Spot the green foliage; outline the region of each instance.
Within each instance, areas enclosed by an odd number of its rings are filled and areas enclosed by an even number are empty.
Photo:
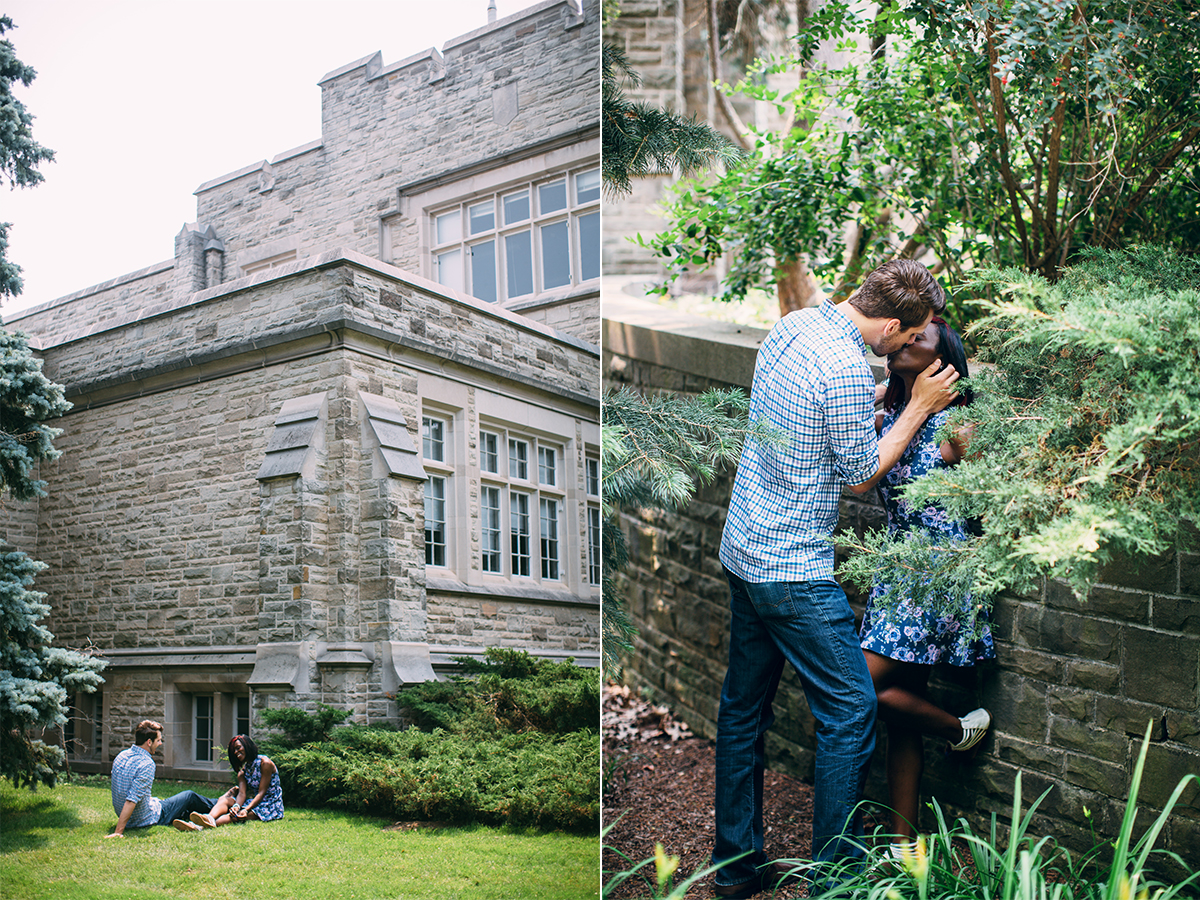
[[[597,728],[600,716],[600,681],[597,671],[578,667],[569,661],[558,662],[536,658],[524,651],[500,648],[488,648],[483,661],[459,658],[464,674],[445,682],[425,682],[397,692],[396,701],[422,730],[440,729],[465,736],[515,735],[530,732],[561,735]]]
[[[34,478],[33,474],[38,462],[56,460],[60,454],[53,446],[53,440],[62,431],[44,424],[46,420],[60,417],[70,410],[72,404],[64,399],[63,388],[47,379],[42,372],[42,361],[34,357],[24,335],[0,330],[0,492],[7,491],[14,499],[24,501],[45,495],[45,482]]]
[[[1000,589],[1026,590],[1044,577],[1063,579],[1081,596],[1112,559],[1168,552],[1200,518],[1200,382],[1195,378],[1200,351],[1200,261],[1156,247],[1124,251],[1093,251],[1057,283],[1014,270],[984,272],[974,288],[998,296],[982,304],[986,315],[975,327],[984,365],[972,380],[975,404],[952,413],[947,428],[970,422],[975,429],[965,461],[917,480],[904,491],[908,503],[938,502],[952,518],[979,520],[983,535],[952,546],[935,548],[918,540],[888,540],[884,534],[869,535],[864,542],[846,535],[841,542],[862,552],[846,561],[839,574],[868,586],[875,571],[908,573],[882,601],[886,606],[906,593],[937,608],[945,598],[962,597],[966,585],[984,610]]]
[[[262,716],[263,723],[269,728],[283,731],[283,737],[275,737],[263,742],[264,752],[267,746],[280,750],[298,747],[310,742],[328,740],[333,729],[347,719],[351,713],[320,703],[316,714],[311,714],[301,709],[292,707],[264,710]]]
[[[625,389],[607,393],[604,402],[604,425],[602,431],[603,554],[602,619],[604,670],[613,675],[619,670],[619,654],[630,650],[635,630],[619,594],[615,576],[628,564],[628,554],[623,533],[614,520],[621,507],[644,506],[673,510],[688,501],[698,485],[710,482],[722,466],[737,463],[746,436],[776,444],[781,438],[760,424],[748,424],[748,398],[738,390],[712,390],[698,396],[670,395],[644,395]]]
[[[36,575],[46,567],[13,547],[0,548],[0,775],[21,786],[54,785],[64,755],[60,747],[48,745],[35,736],[41,729],[52,728],[65,723],[68,692],[91,692],[104,681],[99,675],[106,663],[89,655],[52,646],[53,636],[40,622],[50,611],[43,593],[31,590]],[[63,415],[72,405],[63,398],[63,389],[42,375],[41,362],[32,356],[24,336],[0,330],[0,489],[16,500],[30,500],[45,495],[45,483],[32,477],[38,462],[59,457],[51,442],[61,431],[44,424],[45,420]]]
[[[414,727],[400,732],[350,726],[336,731],[330,741],[311,744],[276,755],[286,796],[306,805],[323,805],[401,820],[431,820],[452,823],[476,822],[585,832],[595,830],[599,820],[599,741],[595,731],[553,736],[539,733],[505,734],[492,738],[441,731],[424,732]]]
[[[287,729],[293,740],[272,746],[271,757],[278,764],[286,796],[303,804],[323,805],[396,819],[515,825],[580,832],[594,830],[599,820],[600,749],[599,745],[600,689],[599,672],[536,658],[523,651],[491,648],[483,661],[461,660],[466,674],[448,681],[416,685],[398,693],[396,700],[418,723],[404,731],[362,726],[333,727],[347,715],[325,707],[313,716],[298,710],[272,710],[267,724]]]
[[[1052,279],[1080,248],[1148,240],[1196,250],[1200,132],[1200,98],[1193,89],[1200,77],[1200,20],[1172,2],[1021,0],[909,0],[868,19],[836,0],[805,21],[796,60],[765,60],[737,90],[795,111],[798,126],[785,134],[760,133],[757,152],[715,182],[682,184],[667,209],[670,226],[642,243],[657,252],[671,279],[727,261],[723,299],[739,300],[753,287],[769,287],[783,268],[799,258],[809,258],[812,271],[839,298],[848,294],[868,271],[886,258],[931,253],[955,276],[980,266],[1020,267]],[[801,71],[799,88],[785,94],[764,90],[759,75],[790,65]],[[835,46],[859,51],[838,69],[824,69],[813,62],[815,48]],[[967,311],[952,302],[951,320],[962,326]]]
[[[964,818],[949,824],[936,800],[930,802],[938,826],[933,834],[919,837],[915,849],[898,864],[888,856],[889,836],[880,834],[863,862],[838,873],[843,880],[820,896],[864,900],[1126,900],[1152,898],[1159,900],[1195,896],[1200,876],[1178,853],[1156,850],[1155,845],[1185,791],[1198,777],[1188,774],[1178,784],[1162,810],[1135,841],[1138,813],[1138,795],[1150,742],[1148,728],[1131,780],[1124,816],[1115,840],[1105,841],[1077,858],[1050,836],[1036,837],[1031,831],[1041,805],[1054,788],[1049,788],[1024,811],[1021,773],[1016,775],[1011,816],[1006,835],[993,811],[989,832],[979,835]],[[658,887],[639,871],[653,861],[649,858],[626,871],[615,873],[605,886],[604,897],[629,877],[640,876],[646,881],[651,896],[675,900],[686,895],[687,886],[711,870],[696,873],[668,895],[662,888],[670,885],[661,878],[663,853],[653,860],[659,873]],[[1185,875],[1168,884],[1154,870],[1166,860]],[[785,860],[801,872],[814,868],[812,860]]]
[[[18,59],[10,40],[0,40],[0,185],[7,181],[10,187],[25,187],[37,185],[44,178],[36,169],[41,163],[53,160],[54,152],[39,145],[32,137],[32,117],[12,92],[13,85],[18,82],[27,88],[36,76],[35,70]],[[6,259],[8,223],[0,223],[0,297],[18,295],[22,288],[20,268]],[[0,16],[0,37],[15,27],[9,16]]]
[[[602,182],[609,195],[619,196],[630,192],[633,178],[649,175],[691,174],[719,163],[729,163],[741,157],[741,151],[727,139],[708,125],[644,103],[628,100],[622,87],[622,79],[635,87],[641,80],[620,48],[605,42],[602,49]]]

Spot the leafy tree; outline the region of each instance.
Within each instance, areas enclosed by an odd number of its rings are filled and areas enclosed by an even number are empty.
[[[912,483],[904,492],[907,503],[939,502],[953,518],[977,519],[982,535],[948,546],[934,546],[919,537],[889,540],[885,532],[843,536],[842,543],[861,552],[842,566],[841,574],[867,587],[876,571],[887,570],[893,588],[885,604],[906,593],[936,607],[943,597],[963,597],[968,590],[983,611],[1001,589],[1026,590],[1045,576],[1062,579],[1081,595],[1114,558],[1169,552],[1200,520],[1200,381],[1195,377],[1200,341],[1195,312],[1200,305],[1200,260],[1160,248],[1141,247],[1126,251],[1090,250],[1056,282],[1015,269],[982,272],[974,288],[999,295],[983,304],[987,315],[976,324],[984,366],[971,379],[976,401],[952,414],[946,428],[969,422],[975,427],[967,459],[952,469],[940,470]]]
[[[10,40],[0,40],[0,185],[7,181],[10,188],[35,186],[43,180],[43,175],[36,170],[39,164],[53,160],[54,152],[40,145],[32,137],[32,117],[11,91],[16,81],[28,87],[36,76],[35,70],[18,59]],[[7,260],[8,229],[12,223],[0,223],[0,297],[11,297],[20,293],[22,286],[19,267]],[[0,15],[0,37],[15,27],[11,19]]]
[[[729,260],[724,299],[741,299],[751,287],[778,288],[783,313],[796,304],[789,284],[798,263],[807,263],[838,299],[852,291],[864,273],[891,256],[936,256],[935,266],[957,275],[980,265],[1018,266],[1052,280],[1079,248],[1150,239],[1190,249],[1197,245],[1197,161],[1200,157],[1200,100],[1193,88],[1200,76],[1200,19],[1166,0],[978,0],[915,0],[883,7],[875,19],[860,18],[843,0],[835,0],[805,22],[795,61],[762,60],[758,73],[793,64],[805,69],[798,88],[784,95],[766,90],[750,77],[737,88],[753,97],[795,108],[798,127],[785,133],[758,135],[758,152],[711,184],[684,185],[669,208],[669,228],[646,241],[667,263],[671,278]],[[816,49],[833,45],[862,48],[857,58],[835,70],[812,66]]]
[[[65,723],[68,692],[92,692],[104,680],[98,675],[106,663],[80,652],[52,647],[53,635],[38,622],[49,613],[44,594],[31,590],[35,576],[46,567],[13,547],[0,548],[0,775],[19,785],[53,784],[64,754],[60,748],[46,744],[35,736],[41,730]],[[72,405],[64,399],[62,387],[48,380],[41,372],[41,361],[33,358],[23,335],[0,331],[0,489],[19,501],[45,496],[44,483],[34,477],[35,467],[40,460],[53,460],[60,454],[51,444],[60,431],[44,424],[46,420],[63,415]]]

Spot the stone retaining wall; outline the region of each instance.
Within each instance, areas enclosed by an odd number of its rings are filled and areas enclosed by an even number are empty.
[[[959,674],[940,666],[931,685],[934,701],[960,714],[982,703],[994,713],[995,727],[972,763],[951,760],[928,740],[923,796],[935,796],[949,815],[963,815],[985,829],[991,813],[1008,820],[1018,772],[1026,805],[1048,790],[1032,828],[1076,849],[1090,849],[1094,844],[1088,815],[1098,837],[1113,836],[1120,826],[1129,781],[1148,723],[1153,723],[1139,821],[1148,825],[1184,774],[1200,773],[1200,556],[1180,554],[1113,565],[1083,603],[1053,581],[1028,597],[1002,596],[994,615],[998,662]],[[699,734],[712,739],[727,656],[728,595],[717,553],[732,482],[731,474],[699,492],[691,504],[675,515],[627,511],[621,516],[633,559],[623,584],[640,632],[625,677],[670,705]],[[642,390],[700,391],[711,386],[749,388],[757,345],[766,332],[666,313],[646,303],[605,296],[604,367],[607,389],[626,384]],[[766,741],[770,766],[800,777],[811,778],[815,743],[814,724],[797,681],[789,668],[776,699],[776,722]],[[1194,785],[1186,790],[1159,843],[1200,868],[1200,795]],[[859,529],[883,523],[882,508],[847,491],[842,504],[842,525]],[[882,728],[868,792],[885,801]],[[859,611],[862,598],[850,594]]]

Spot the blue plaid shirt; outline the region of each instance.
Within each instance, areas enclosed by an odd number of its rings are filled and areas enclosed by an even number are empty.
[[[157,825],[161,815],[161,802],[151,796],[156,767],[153,758],[144,748],[135,745],[119,753],[113,763],[111,777],[112,803],[118,819],[126,800],[135,800],[138,804],[126,825],[127,829]]]
[[[750,421],[765,420],[786,434],[788,446],[774,448],[752,440],[746,444],[740,460],[720,550],[721,562],[748,583],[832,580],[835,554],[830,538],[836,527],[842,485],[863,483],[876,473],[879,449],[874,424],[874,379],[865,358],[866,347],[858,328],[833,303],[825,302],[820,307],[789,313],[770,331],[757,356],[750,406]]]

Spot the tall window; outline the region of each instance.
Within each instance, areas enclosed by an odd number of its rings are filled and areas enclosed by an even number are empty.
[[[563,446],[532,436],[486,426],[480,431],[481,509],[481,570],[488,573],[553,581],[562,580],[563,542],[563,520],[566,499],[562,472]],[[499,525],[507,519],[507,530]]]
[[[235,732],[239,735],[249,735],[250,731],[250,699],[248,695],[237,695],[235,699]]]
[[[484,572],[495,573],[502,573],[501,489],[494,486],[484,486],[481,490],[481,567]]]
[[[600,277],[600,172],[596,167],[584,170],[564,173],[543,181],[526,183],[506,190],[472,198],[433,215],[434,275],[438,282],[492,303],[533,295]]]
[[[214,695],[198,695],[193,698],[194,707],[193,730],[195,751],[194,757],[197,762],[211,762],[213,758],[214,730],[215,723],[214,706]]]
[[[601,556],[601,543],[602,527],[600,501],[601,480],[599,459],[588,456],[585,460],[585,475],[587,502],[588,580],[590,584],[599,585],[602,577]]]
[[[424,501],[425,535],[425,564],[433,566],[446,566],[446,526],[445,491],[446,479],[439,476],[429,476],[425,484]]]
[[[448,445],[449,423],[446,419],[428,415],[422,417],[422,454],[428,476],[424,487],[424,512],[425,560],[427,566],[447,566],[447,510],[450,476]]]

